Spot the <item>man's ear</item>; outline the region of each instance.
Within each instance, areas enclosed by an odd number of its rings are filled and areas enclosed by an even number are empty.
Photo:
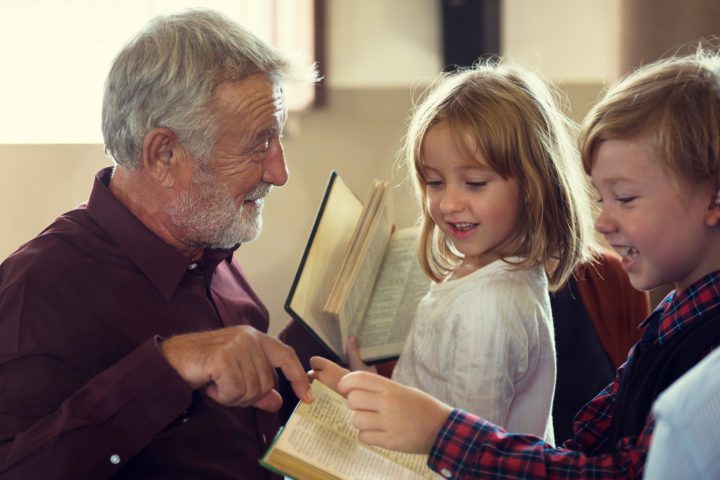
[[[180,175],[181,164],[185,153],[176,135],[172,130],[160,127],[156,127],[149,131],[145,137],[143,144],[143,150],[142,154],[143,166],[159,183],[166,187],[172,187],[178,179],[178,175]]]

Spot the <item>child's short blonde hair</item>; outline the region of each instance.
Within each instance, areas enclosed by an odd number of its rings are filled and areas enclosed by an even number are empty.
[[[468,158],[477,158],[480,154],[495,171],[505,178],[517,178],[523,204],[518,235],[520,246],[514,251],[501,252],[504,259],[511,256],[525,257],[517,268],[525,268],[544,263],[552,289],[560,288],[579,261],[587,260],[594,237],[588,182],[583,172],[573,135],[575,128],[560,108],[560,94],[536,75],[522,68],[497,62],[488,62],[442,76],[427,90],[422,100],[413,110],[404,148],[404,158],[420,200],[423,216],[419,256],[425,272],[436,281],[440,281],[458,265],[462,256],[432,220],[427,209],[426,187],[427,179],[423,169],[422,152],[423,141],[428,130],[439,122],[446,122],[460,149],[468,152]],[[474,139],[469,145],[467,137]]]
[[[700,49],[693,55],[664,59],[640,68],[609,89],[602,100],[591,110],[584,121],[580,135],[581,154],[586,172],[590,172],[598,146],[605,140],[629,139],[647,134],[655,146],[662,167],[684,184],[691,185],[712,180],[720,186],[720,56],[715,52]]]

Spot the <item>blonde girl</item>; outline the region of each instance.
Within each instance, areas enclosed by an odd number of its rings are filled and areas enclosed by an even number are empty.
[[[447,403],[485,417],[511,431],[531,433],[553,442],[551,412],[556,372],[553,326],[548,291],[559,288],[579,262],[586,260],[593,235],[588,187],[574,142],[572,125],[561,109],[556,91],[529,70],[495,61],[445,75],[432,86],[412,113],[404,154],[422,210],[422,230],[419,246],[419,260],[433,283],[417,309],[413,327],[393,374],[393,379],[422,390]],[[363,369],[354,340],[348,346],[351,369]]]

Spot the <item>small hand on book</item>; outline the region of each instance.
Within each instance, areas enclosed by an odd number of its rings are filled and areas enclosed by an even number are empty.
[[[420,390],[402,385],[387,378],[365,371],[351,372],[322,357],[311,357],[310,364],[313,370],[311,376],[346,397],[349,406],[353,411],[352,423],[359,431],[359,438],[362,442],[398,451],[428,454],[440,429],[452,411],[452,408]]]

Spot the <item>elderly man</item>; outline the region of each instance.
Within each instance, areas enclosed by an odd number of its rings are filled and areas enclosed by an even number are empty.
[[[306,374],[292,349],[265,334],[269,315],[231,255],[240,243],[254,239],[260,232],[262,203],[273,185],[284,185],[288,175],[280,139],[286,116],[281,87],[286,79],[316,80],[313,69],[296,69],[292,63],[241,27],[210,11],[196,10],[153,20],[115,59],[106,83],[102,123],[106,149],[117,165],[98,172],[87,204],[64,214],[0,265],[0,478],[227,478],[258,479],[271,477],[257,462],[277,429],[281,399],[275,388],[275,367],[280,367],[299,397],[311,402]]]

